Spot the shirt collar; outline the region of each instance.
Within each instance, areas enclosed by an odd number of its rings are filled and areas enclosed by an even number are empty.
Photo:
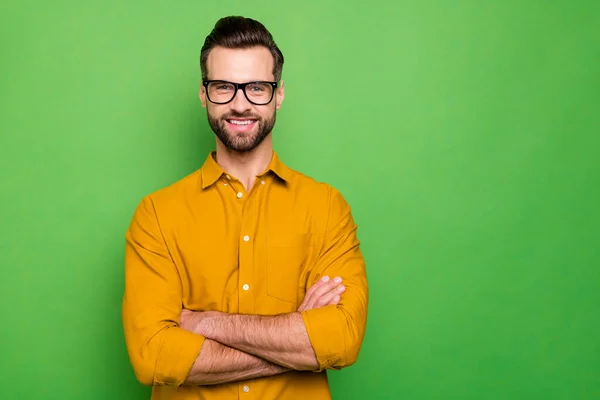
[[[201,176],[202,180],[201,185],[203,189],[215,183],[224,173],[222,169],[217,163],[215,159],[216,152],[212,150],[208,155],[201,169]]]
[[[208,155],[201,169],[201,177],[202,181],[201,184],[203,190],[215,183],[225,172],[218,164],[215,159],[216,152],[212,151]],[[292,171],[281,160],[275,151],[273,151],[273,155],[267,168],[260,176],[264,175],[270,171],[276,174],[281,179],[286,182],[290,182],[292,177]]]
[[[267,168],[266,172],[271,171],[273,172],[280,178],[284,181],[289,183],[292,178],[292,173],[291,169],[284,164],[281,160],[276,152],[274,150],[272,158]]]

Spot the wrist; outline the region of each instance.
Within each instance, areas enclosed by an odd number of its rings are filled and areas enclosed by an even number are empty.
[[[214,311],[207,311],[205,312],[198,313],[197,320],[194,330],[196,333],[214,341],[215,337],[215,327],[217,318],[218,318],[226,314]]]

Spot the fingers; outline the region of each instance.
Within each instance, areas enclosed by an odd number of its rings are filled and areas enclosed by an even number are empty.
[[[328,276],[324,276],[311,287],[307,292],[304,300],[301,306],[302,309],[311,309],[316,307],[319,301],[320,306],[327,305],[332,300],[336,293],[331,294],[331,296],[327,296],[327,302],[321,301],[321,297],[331,292],[335,289],[341,284],[342,280],[339,276],[332,279]],[[339,294],[343,292],[343,288],[341,291],[337,292]]]
[[[316,288],[312,295],[312,298],[316,301],[322,296],[328,293],[337,287],[337,286],[341,284],[342,280],[340,277],[336,277],[330,281],[329,277],[325,277],[326,279],[325,283]]]
[[[325,276],[320,279],[308,289],[302,302],[298,310],[299,311],[303,311],[307,309],[310,309],[309,304],[311,305],[314,304],[313,294],[317,289],[325,284],[329,281],[329,277]]]
[[[191,330],[193,326],[193,322],[194,312],[193,312],[189,310],[183,309],[180,316],[180,326],[181,328],[186,330],[191,331]]]
[[[305,298],[310,298],[315,291],[316,290],[326,284],[331,279],[327,276],[325,276],[320,279],[307,290]]]
[[[321,296],[315,303],[315,308],[323,307],[329,305],[336,305],[340,300],[340,295],[346,290],[345,285],[341,284],[338,286]]]
[[[329,276],[324,276],[316,283],[309,289],[310,295],[307,291],[307,295],[306,308],[310,309],[314,308],[316,302],[322,294],[330,291],[334,282]]]

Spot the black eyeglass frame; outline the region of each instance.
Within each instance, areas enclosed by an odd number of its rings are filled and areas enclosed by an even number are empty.
[[[234,100],[238,92],[241,88],[244,95],[249,102],[255,105],[267,105],[271,103],[273,99],[275,92],[278,87],[278,82],[268,81],[255,81],[243,83],[238,83],[222,80],[209,80],[203,79],[203,85],[206,90],[206,94],[207,98],[211,103],[220,105],[227,104]],[[208,87],[210,83],[225,83],[233,85],[235,88],[234,94],[230,100],[226,102],[216,102],[210,99]],[[265,103],[256,103],[251,100],[248,96],[246,92],[246,86],[254,84],[267,84],[271,85],[273,89],[269,101]]]

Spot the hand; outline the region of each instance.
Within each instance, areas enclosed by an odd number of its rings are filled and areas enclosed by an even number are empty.
[[[324,276],[311,287],[308,290],[302,303],[299,307],[297,311],[302,311],[319,308],[329,305],[336,305],[340,300],[340,296],[345,290],[345,286],[341,284],[342,280],[340,277],[336,277],[330,280],[329,276]]]
[[[186,309],[182,309],[180,317],[180,327],[185,330],[198,334],[202,334],[200,327],[201,322],[207,318],[215,316],[222,313],[215,311],[196,312]]]

